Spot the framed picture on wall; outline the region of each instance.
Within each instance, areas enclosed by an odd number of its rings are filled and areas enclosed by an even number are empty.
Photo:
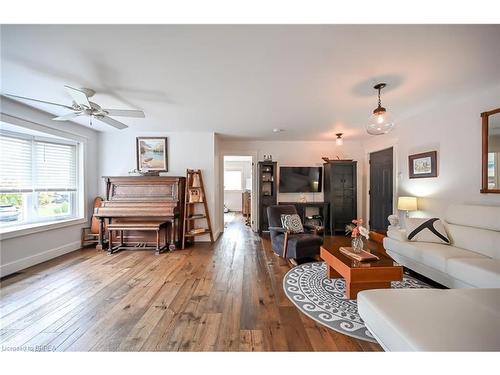
[[[156,173],[168,171],[168,158],[167,137],[136,137],[136,146],[137,168],[141,173]]]
[[[428,152],[422,153],[417,154],[409,155],[409,178],[420,178],[437,177],[437,151],[432,151]]]

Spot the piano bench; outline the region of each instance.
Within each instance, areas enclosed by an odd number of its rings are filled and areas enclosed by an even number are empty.
[[[155,254],[157,255],[161,253],[164,249],[168,247],[168,232],[167,228],[170,222],[166,221],[138,221],[136,222],[114,222],[107,225],[108,237],[108,255],[111,255],[116,250],[124,248],[132,248],[155,249]],[[135,245],[125,245],[124,240],[123,231],[156,231],[156,246],[148,246],[141,244]],[[120,244],[116,246],[113,246],[113,241],[112,232],[114,231],[119,232],[120,238]],[[162,229],[164,229],[164,246],[160,246],[160,234]]]

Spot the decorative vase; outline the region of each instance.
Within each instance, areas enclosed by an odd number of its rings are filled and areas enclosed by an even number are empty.
[[[363,241],[362,236],[360,236],[352,238],[351,244],[352,246],[352,252],[360,254],[363,249]]]

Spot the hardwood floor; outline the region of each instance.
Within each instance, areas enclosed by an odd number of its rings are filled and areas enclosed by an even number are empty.
[[[290,268],[288,263],[273,254],[268,240],[262,240],[238,219],[228,224],[224,234],[214,245],[202,244],[192,248],[154,256],[153,251],[125,251],[109,256],[92,248],[82,249],[25,270],[0,282],[0,348],[5,351],[20,347],[24,350],[59,351],[381,351],[380,346],[346,336],[323,327],[299,312],[282,292],[282,277]]]

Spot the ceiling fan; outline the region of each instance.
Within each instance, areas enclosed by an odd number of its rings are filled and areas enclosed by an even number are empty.
[[[73,101],[71,106],[67,105],[30,98],[9,94],[5,94],[6,96],[53,105],[65,108],[71,111],[70,113],[57,117],[53,118],[53,120],[60,121],[68,121],[80,116],[88,116],[90,119],[90,125],[92,125],[92,119],[94,118],[104,123],[119,129],[126,129],[128,126],[110,117],[111,116],[126,117],[141,118],[145,118],[144,112],[140,110],[105,109],[93,102],[89,100],[95,93],[95,91],[91,89],[85,88],[78,89],[65,85],[65,88],[67,92],[71,97]]]

